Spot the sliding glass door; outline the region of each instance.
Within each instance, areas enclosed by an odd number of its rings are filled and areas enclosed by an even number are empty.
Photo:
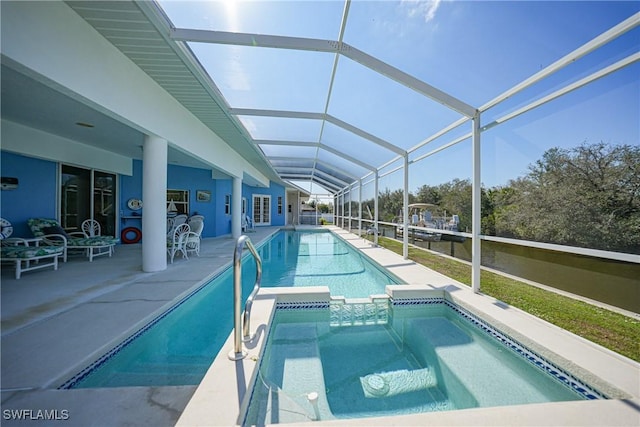
[[[61,225],[66,231],[81,231],[81,223],[87,219],[95,219],[100,223],[103,235],[116,236],[116,175],[109,173],[65,165],[61,167],[61,189],[60,193]]]

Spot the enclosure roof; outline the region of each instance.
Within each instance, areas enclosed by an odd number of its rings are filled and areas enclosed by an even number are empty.
[[[478,111],[497,110],[482,120],[487,124],[529,99],[521,98],[495,109],[496,100],[507,99],[509,90],[631,16],[627,30],[637,27],[637,6],[630,2],[540,2],[376,1],[233,1],[195,2],[162,0],[157,2],[68,1],[68,5],[202,121],[266,175],[298,184],[312,182],[333,194],[407,155],[418,160],[418,149],[433,143],[441,134],[451,134],[453,138],[465,138],[472,127],[466,124]],[[566,84],[584,71],[579,68],[552,84]],[[540,87],[525,96],[532,98],[549,89]]]

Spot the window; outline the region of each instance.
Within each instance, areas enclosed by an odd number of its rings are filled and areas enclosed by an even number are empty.
[[[277,201],[277,213],[278,215],[282,215],[283,211],[283,200],[282,196],[278,196]]]
[[[184,214],[189,215],[189,190],[185,190],[169,189],[167,192],[167,213]]]
[[[225,194],[225,213],[226,215],[230,215],[231,213],[231,195],[227,194],[226,196]]]
[[[244,196],[242,199],[242,213],[243,219],[247,214],[247,200]]]

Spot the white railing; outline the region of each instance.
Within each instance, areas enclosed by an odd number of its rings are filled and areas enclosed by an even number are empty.
[[[260,284],[262,275],[262,262],[260,257],[248,236],[242,235],[237,241],[234,253],[234,260],[233,264],[234,272],[234,294],[233,298],[234,316],[234,348],[228,355],[229,359],[234,360],[239,360],[244,358],[248,354],[242,348],[243,341],[247,341],[253,339],[250,335],[250,316],[253,301],[260,288]],[[253,290],[247,299],[244,311],[241,316],[242,280],[242,255],[245,244],[254,258],[256,263],[256,277]]]

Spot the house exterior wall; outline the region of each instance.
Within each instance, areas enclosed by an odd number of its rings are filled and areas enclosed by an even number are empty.
[[[29,218],[38,217],[57,218],[57,162],[38,159],[8,152],[2,150],[0,158],[0,165],[2,176],[18,178],[19,184],[17,189],[0,191],[0,215],[13,224],[13,237],[33,237],[26,223]]]
[[[0,156],[2,175],[19,178],[19,189],[0,192],[0,216],[12,223],[14,230],[13,236],[22,237],[31,237],[31,233],[26,224],[27,219],[34,217],[43,217],[58,218],[57,200],[59,191],[57,187],[58,177],[58,162],[40,159],[6,151],[1,151]],[[225,195],[231,195],[232,185],[231,179],[212,179],[210,170],[172,165],[168,165],[167,188],[189,190],[190,204],[190,214],[198,213],[205,216],[205,226],[202,237],[213,237],[231,234],[231,215],[225,214]],[[141,227],[141,220],[129,218],[122,220],[122,216],[130,217],[133,212],[126,206],[129,199],[142,197],[142,160],[132,160],[132,175],[119,175],[119,208],[117,225],[119,233],[124,227]],[[284,198],[285,190],[280,184],[271,183],[270,187],[266,188],[243,185],[242,196],[247,199],[248,215],[252,214],[252,194],[271,195],[271,210],[272,214],[271,225],[280,226],[285,224],[286,206]],[[196,190],[211,190],[211,202],[196,201]],[[283,215],[277,215],[277,197],[283,197]],[[144,206],[139,213],[144,214]]]

